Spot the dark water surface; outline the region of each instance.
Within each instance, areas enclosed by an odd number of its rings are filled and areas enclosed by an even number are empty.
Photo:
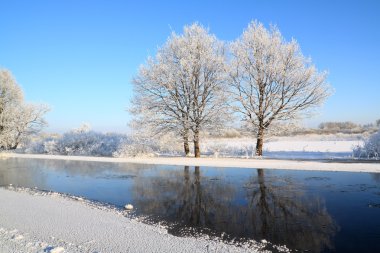
[[[229,240],[264,239],[274,244],[285,245],[289,248],[301,252],[380,252],[380,174],[372,173],[327,172],[280,170],[173,166],[163,166],[109,163],[26,159],[12,158],[0,161],[0,185],[12,185],[59,192],[84,197],[91,200],[112,204],[121,208],[128,203],[134,204],[136,215],[148,216],[151,222],[164,222],[170,225],[169,232],[176,235],[195,234],[200,231]]]

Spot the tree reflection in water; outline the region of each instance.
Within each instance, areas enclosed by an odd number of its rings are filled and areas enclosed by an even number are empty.
[[[189,167],[185,166],[183,171],[173,170],[161,170],[158,176],[142,177],[136,177],[134,184],[134,204],[139,208],[139,213],[150,214],[150,219],[157,221],[165,221],[169,223],[169,232],[173,234],[182,235],[190,234],[195,235],[200,232],[220,236],[227,240],[233,239],[240,240],[253,239],[258,240],[265,239],[275,244],[284,245],[292,249],[307,250],[314,252],[320,252],[324,250],[333,248],[331,240],[337,230],[337,226],[327,211],[323,200],[311,194],[307,194],[300,184],[290,178],[284,177],[265,176],[264,170],[258,169],[257,174],[249,178],[243,186],[222,177],[203,176],[199,167],[195,167],[193,173]]]
[[[176,234],[181,234],[192,233],[188,230],[182,230],[183,227],[187,227],[210,231],[223,231],[228,221],[229,214],[225,210],[234,197],[234,188],[220,180],[216,178],[213,180],[206,179],[207,183],[202,184],[200,168],[196,166],[191,174],[189,166],[185,166],[184,171],[172,170],[160,171],[160,176],[151,178],[153,177],[136,178],[134,186],[135,204],[139,208],[141,213],[148,214],[152,214],[153,218],[163,219],[170,222],[177,223],[170,227],[169,232]]]
[[[327,212],[324,201],[318,197],[310,194],[308,196],[302,186],[289,178],[269,177],[265,177],[264,170],[258,169],[256,178],[253,177],[247,184],[247,198],[249,199],[247,211],[245,218],[247,222],[250,222],[246,229],[251,230],[255,239],[266,239],[275,244],[283,244],[292,249],[307,250],[313,252],[320,252],[325,249],[332,249],[333,247],[331,240],[337,230],[337,226],[332,218]]]

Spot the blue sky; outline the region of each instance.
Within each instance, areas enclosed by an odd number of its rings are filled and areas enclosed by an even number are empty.
[[[311,57],[318,69],[329,71],[329,80],[335,91],[315,118],[305,120],[305,125],[314,126],[323,121],[353,121],[359,123],[370,123],[380,118],[380,60],[380,1],[263,1],[144,1],[46,0],[24,1],[1,1],[0,30],[0,67],[11,70],[24,91],[26,99],[30,101],[48,103],[52,109],[47,118],[49,125],[48,131],[63,131],[77,127],[83,122],[90,123],[93,129],[101,131],[127,131],[127,126],[130,116],[125,110],[132,95],[131,79],[137,72],[139,65],[145,62],[148,55],[154,55],[158,47],[162,45],[173,30],[180,33],[184,25],[199,21],[221,40],[228,41],[236,39],[247,26],[250,21],[256,19],[265,25],[276,24],[286,39],[295,38],[299,43],[304,54]]]

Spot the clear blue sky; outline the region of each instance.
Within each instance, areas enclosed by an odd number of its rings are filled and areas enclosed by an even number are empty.
[[[304,54],[311,57],[319,70],[329,70],[329,81],[335,89],[335,93],[320,111],[319,116],[305,121],[306,125],[315,125],[322,121],[352,121],[360,123],[370,123],[380,117],[380,1],[300,1],[205,1],[130,1],[60,0],[10,1],[2,0],[0,6],[0,67],[10,69],[24,90],[27,101],[44,102],[50,105],[52,110],[47,116],[50,126],[48,131],[61,131],[77,127],[83,122],[90,123],[95,130],[106,131],[126,131],[130,117],[125,110],[132,95],[131,78],[135,75],[140,64],[144,63],[148,55],[154,55],[157,48],[163,44],[172,31],[181,32],[184,25],[197,21],[208,27],[221,40],[229,41],[238,37],[250,21],[256,19],[266,25],[276,24],[287,39],[295,38],[299,43]]]

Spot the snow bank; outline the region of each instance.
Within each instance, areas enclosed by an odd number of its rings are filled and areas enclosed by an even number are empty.
[[[70,252],[256,252],[267,244],[258,242],[254,245],[243,244],[239,247],[235,245],[230,245],[217,240],[211,240],[206,238],[178,237],[168,234],[165,228],[144,224],[134,219],[126,217],[120,212],[102,207],[97,207],[79,199],[69,198],[56,193],[43,193],[30,190],[15,189],[11,190],[0,188],[0,252],[49,252],[53,253]]]
[[[275,169],[307,170],[330,171],[364,172],[380,172],[380,163],[373,162],[371,163],[363,163],[358,161],[352,160],[342,162],[338,160],[327,161],[323,162],[319,161],[306,161],[271,159],[253,159],[231,158],[214,158],[206,157],[202,158],[184,157],[153,157],[121,158],[99,157],[73,156],[45,155],[7,153],[4,159],[11,158],[11,157],[18,158],[46,159],[61,160],[91,161],[121,163],[134,163],[141,164],[164,165],[195,166],[224,167],[250,168]]]

